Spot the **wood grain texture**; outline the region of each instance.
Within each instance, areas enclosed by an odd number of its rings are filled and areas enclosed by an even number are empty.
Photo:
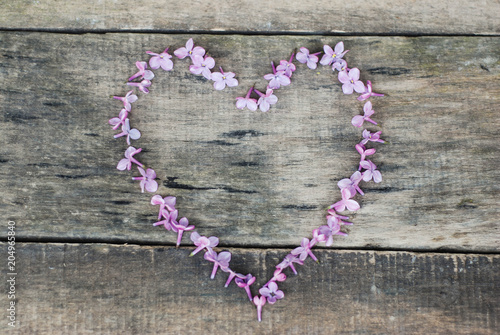
[[[227,275],[219,272],[213,281],[208,278],[211,268],[201,255],[189,258],[189,250],[157,247],[122,246],[102,244],[28,244],[17,244],[18,257],[17,308],[20,324],[16,331],[21,334],[235,334],[496,334],[500,325],[500,256],[397,252],[349,251],[317,251],[321,265],[308,260],[305,265],[298,268],[299,276],[292,276],[280,286],[285,292],[285,299],[272,306],[265,305],[262,324],[256,321],[255,307],[250,304],[243,290],[232,284],[227,288],[223,288]],[[253,272],[259,278],[253,290],[270,276],[277,261],[286,254],[286,250],[231,249],[237,270]],[[0,296],[0,303],[5,307],[6,294]],[[3,322],[0,327],[5,330],[7,326]]]
[[[335,44],[339,39],[311,36],[194,36],[196,43],[204,46],[226,71],[236,71],[241,86],[218,92],[208,82],[187,72],[187,61],[176,61],[175,72],[157,74],[150,94],[134,104],[130,122],[144,133],[134,146],[146,148],[137,158],[158,172],[161,195],[177,195],[180,214],[189,218],[202,234],[219,236],[224,246],[294,246],[315,227],[324,224],[325,207],[340,199],[336,181],[350,176],[356,169],[359,155],[352,149],[362,133],[350,125],[351,118],[362,111],[363,103],[341,93],[341,88],[328,67],[315,72],[301,66],[294,75],[292,85],[277,92],[280,102],[268,113],[238,111],[233,104],[254,83],[262,90],[266,83],[261,77],[270,71],[269,62],[287,58],[294,48],[304,46],[319,51],[324,43]],[[355,225],[348,230],[351,236],[337,239],[336,248],[386,248],[416,250],[500,251],[498,224],[499,212],[499,160],[497,147],[500,62],[498,56],[499,38],[441,37],[345,37],[348,63],[361,69],[363,80],[372,80],[374,89],[389,96],[373,100],[376,120],[382,123],[384,136],[392,145],[379,146],[373,159],[385,178],[381,184],[362,184],[367,196],[357,198],[363,208],[353,217]],[[1,217],[17,220],[19,237],[30,240],[134,242],[172,244],[176,237],[152,226],[158,209],[149,205],[150,194],[141,194],[137,183],[129,179],[134,174],[114,169],[127,146],[123,138],[114,140],[107,120],[118,113],[121,103],[108,97],[123,94],[129,89],[122,83],[135,72],[134,61],[147,59],[144,51],[184,45],[187,35],[97,34],[77,35],[5,32],[0,34],[1,55],[0,80],[5,83],[0,89],[3,118],[0,124],[0,162]]]
[[[42,1],[0,0],[0,29],[60,29],[65,31],[86,30],[99,30],[104,31],[123,30],[156,31],[189,31],[281,33],[350,34],[354,33],[367,34],[498,34],[500,30],[500,4],[497,0],[471,1],[460,0],[451,2],[426,0],[418,1],[372,1],[364,0],[355,2],[336,0],[270,2],[265,0],[184,2],[174,1],[164,1],[156,3],[127,0],[117,2],[112,0],[93,0],[82,2],[73,2],[54,0]]]

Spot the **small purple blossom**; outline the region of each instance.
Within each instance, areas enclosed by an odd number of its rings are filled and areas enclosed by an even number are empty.
[[[117,169],[122,171],[126,169],[131,171],[132,163],[139,165],[138,166],[144,167],[145,166],[134,158],[132,157],[136,154],[142,151],[142,148],[137,149],[131,146],[126,149],[126,150],[124,154],[125,158],[120,160],[117,166]]]
[[[384,96],[384,94],[376,93],[372,92],[372,86],[371,81],[367,80],[367,85],[365,92],[363,93],[358,97],[357,96],[357,100],[362,101],[363,101],[371,97],[372,96]]]
[[[179,59],[183,59],[188,56],[192,58],[192,57],[196,55],[203,56],[205,55],[205,49],[201,47],[198,46],[194,47],[194,43],[192,38],[190,38],[186,43],[185,47],[182,47],[174,51],[174,55],[176,55]]]
[[[329,207],[328,212],[329,216],[326,218],[330,217],[334,217],[341,220],[347,220],[350,218],[346,216],[339,215],[333,207],[334,206],[330,206],[330,209]],[[353,224],[351,223],[343,223],[346,224]]]
[[[273,73],[264,75],[264,79],[269,80],[268,88],[271,89],[278,89],[282,86],[286,86],[290,84],[291,82],[290,78],[285,73],[285,71],[276,71],[276,69],[274,65],[274,62],[271,62],[273,71]]]
[[[374,110],[372,108],[372,104],[369,100],[368,102],[366,102],[363,108],[364,112],[364,116],[358,115],[354,116],[351,123],[356,127],[362,127],[364,121],[372,122],[371,123],[376,125],[378,124],[369,117],[374,114]]]
[[[119,111],[119,116],[111,119],[107,122],[114,127],[111,128],[114,130],[116,130],[117,129],[124,124],[128,116],[128,112],[126,108],[122,108],[120,112]]]
[[[210,80],[211,78],[211,69],[215,66],[215,62],[213,58],[208,56],[203,57],[199,55],[194,55],[192,58],[193,63],[194,64],[189,67],[191,73],[195,74],[196,75],[203,75],[206,79]]]
[[[249,110],[253,111],[256,111],[258,107],[257,104],[257,100],[252,98],[250,98],[251,92],[253,91],[253,87],[249,89],[249,90],[245,97],[237,97],[236,107],[239,109],[244,109],[246,106]]]
[[[277,300],[281,299],[285,296],[284,295],[283,291],[279,290],[278,289],[278,285],[273,281],[267,285],[267,287],[260,288],[259,292],[262,296],[266,297],[269,304],[274,304]]]
[[[296,66],[292,63],[294,55],[294,53],[293,52],[289,60],[290,61],[282,60],[281,60],[279,65],[276,68],[277,71],[284,71],[285,75],[290,78],[295,70],[296,70]]]
[[[119,100],[123,102],[125,110],[126,109],[129,113],[131,110],[131,103],[135,102],[138,98],[137,95],[133,94],[133,90],[131,90],[123,97],[113,96],[113,98]]]
[[[163,209],[165,208],[170,212],[171,212],[175,211],[176,199],[176,197],[172,196],[168,196],[164,198],[163,198],[159,195],[154,195],[151,199],[151,205],[160,205],[160,208],[158,218],[159,219],[161,218],[161,214]]]
[[[316,69],[319,58],[318,60],[317,54],[318,56],[321,52],[310,54],[308,49],[304,47],[301,47],[299,52],[297,53],[296,58],[299,62],[303,64],[306,63],[309,68],[312,69]]]
[[[238,80],[233,77],[235,77],[235,73],[231,72],[226,72],[225,74],[221,66],[220,68],[220,72],[214,72],[211,74],[211,78],[214,82],[214,88],[217,90],[223,90],[226,86],[233,87],[238,86]]]
[[[150,93],[148,92],[150,91],[146,88],[151,86],[151,81],[146,79],[144,79],[140,82],[127,82],[127,85],[136,87],[142,92],[146,94]]]
[[[158,187],[158,183],[155,181],[156,175],[155,170],[148,168],[145,172],[143,168],[139,167],[138,168],[139,171],[142,176],[140,177],[132,177],[133,180],[140,180],[140,185],[142,193],[144,193],[144,189],[145,190],[152,193],[157,191]]]
[[[147,68],[147,63],[143,61],[138,61],[136,62],[136,66],[139,70],[139,71],[128,79],[128,81],[130,81],[138,77],[141,77],[141,79],[145,79],[150,80],[154,78],[154,74],[152,71],[148,70],[146,70]]]
[[[257,311],[258,321],[261,322],[261,318],[262,308],[266,303],[266,297],[264,296],[255,296],[253,299],[253,303],[256,305],[257,309]],[[250,300],[252,300],[251,298]]]
[[[365,160],[360,163],[362,167],[363,168],[367,170],[363,172],[363,180],[366,181],[370,181],[372,178],[375,183],[378,183],[382,181],[382,177],[380,171],[377,170],[377,166],[372,162],[369,160]]]
[[[222,269],[225,268],[227,269],[229,267],[229,263],[231,259],[231,253],[229,252],[220,252],[218,255],[216,251],[210,250],[204,254],[204,258],[209,261],[214,263],[214,266],[211,275],[210,279],[214,279],[219,265]]]
[[[362,93],[365,91],[365,87],[363,83],[359,80],[360,72],[358,68],[353,68],[348,71],[343,71],[339,72],[338,77],[339,81],[343,84],[342,89],[344,94],[352,94],[354,90],[358,93]]]
[[[218,245],[219,241],[218,237],[212,236],[208,238],[205,236],[200,236],[197,232],[193,232],[190,237],[191,239],[197,247],[189,256],[191,257],[193,256],[200,251],[206,248],[209,250]]]
[[[278,100],[278,98],[273,94],[273,90],[269,88],[269,89],[266,90],[266,94],[264,94],[254,88],[254,90],[260,97],[257,103],[259,107],[262,112],[266,112],[270,109],[270,105],[276,104]]]
[[[229,276],[225,284],[225,287],[228,287],[231,282],[235,277],[244,278],[245,276],[241,274],[237,273],[233,271],[228,267],[222,267],[221,269],[225,272],[229,272]]]
[[[325,242],[327,238],[325,234],[321,232],[319,228],[315,229],[314,229],[312,233],[313,233],[313,237],[310,242],[309,244],[311,249],[313,247],[317,244],[323,242]]]
[[[170,220],[170,213],[165,209],[161,209],[160,211],[160,215],[158,219],[159,221],[162,216],[165,219],[154,223],[153,226],[157,226],[162,225],[166,228],[164,229],[171,230],[172,228],[172,226]]]
[[[311,250],[311,246],[309,242],[309,239],[305,238],[303,238],[301,242],[301,246],[296,248],[290,252],[292,255],[296,255],[298,256],[300,260],[304,261],[307,257],[308,254],[314,261],[318,262],[318,260]]]
[[[365,144],[369,141],[383,143],[385,143],[385,141],[379,138],[382,132],[380,131],[374,133],[370,133],[366,128],[361,135],[365,138],[359,143],[363,145]]]
[[[173,220],[171,217],[171,221],[172,229],[173,231],[178,233],[178,236],[177,240],[176,247],[179,247],[181,242],[182,236],[185,230],[186,231],[190,231],[195,229],[195,225],[187,225],[189,224],[188,220],[185,216],[179,220],[179,222],[175,221],[176,217]],[[172,214],[176,214],[175,216],[177,216],[177,212],[179,211],[175,210]]]
[[[347,63],[345,60],[341,59],[338,61],[333,63],[332,65],[332,69],[333,71],[337,70],[339,72],[344,71],[348,71],[351,69],[347,68]]]
[[[118,138],[124,136],[126,136],[126,140],[128,145],[130,145],[130,139],[136,140],[140,138],[142,136],[141,135],[140,131],[134,128],[132,130],[130,127],[130,122],[128,118],[127,118],[122,126],[122,132],[118,134],[114,135],[114,138]]]
[[[359,184],[363,178],[361,173],[359,172],[361,171],[357,171],[352,174],[350,178],[346,178],[339,181],[338,183],[338,187],[342,190],[346,188],[350,190],[349,191],[351,195],[351,197],[355,195],[357,191],[360,195],[364,195],[363,191],[359,188]]]
[[[362,144],[356,144],[355,147],[361,157],[360,159],[360,163],[366,159],[366,155],[367,156],[375,154],[376,150],[375,148],[366,149],[364,145]],[[359,166],[359,170],[363,169],[362,168],[361,163]]]
[[[341,190],[342,200],[332,205],[332,209],[333,207],[337,212],[341,212],[345,210],[346,208],[350,211],[356,211],[360,209],[359,203],[352,199],[350,199],[352,196],[348,188],[345,188]]]
[[[337,218],[333,217],[329,217],[327,221],[327,225],[326,226],[322,226],[319,228],[321,233],[325,235],[327,238],[325,245],[330,247],[333,243],[333,236],[336,235],[341,235],[345,236],[348,235],[340,231],[340,223],[341,221]]]
[[[168,49],[167,47],[163,52],[159,54],[151,52],[152,51],[146,51],[146,53],[153,56],[149,59],[149,64],[152,69],[157,69],[161,67],[163,70],[167,71],[171,71],[173,68],[173,63],[171,59],[172,57],[168,52],[167,53]]]
[[[250,274],[247,274],[247,275],[243,277],[239,277],[239,276],[234,280],[238,287],[243,288],[244,288],[247,293],[247,294],[251,302],[252,300],[252,295],[249,287],[255,282],[256,278]]]
[[[330,65],[335,62],[338,62],[349,50],[344,51],[344,45],[342,41],[337,43],[333,50],[329,45],[324,45],[324,54],[320,62],[323,65]]]
[[[290,267],[295,275],[297,275],[297,272],[293,264],[294,263],[299,263],[297,264],[303,265],[303,260],[300,259],[296,256],[298,255],[288,254],[281,263],[280,263],[275,267],[278,269],[282,270],[288,267]]]
[[[282,282],[286,280],[287,277],[286,276],[283,272],[282,274],[282,270],[277,268],[274,272],[273,277],[263,286],[267,286],[269,283],[279,281],[277,282]]]

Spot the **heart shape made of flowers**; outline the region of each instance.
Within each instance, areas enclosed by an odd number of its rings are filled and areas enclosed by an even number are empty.
[[[344,225],[350,225],[349,218],[341,213],[347,210],[354,212],[360,208],[359,203],[353,199],[356,194],[364,195],[359,183],[370,181],[381,182],[382,178],[376,166],[368,157],[375,153],[375,149],[366,147],[366,143],[373,142],[385,143],[380,137],[381,131],[372,133],[365,128],[362,133],[363,139],[354,146],[360,156],[359,167],[350,177],[339,180],[340,200],[329,206],[326,215],[326,223],[313,230],[310,239],[304,236],[299,247],[294,249],[278,264],[272,278],[258,290],[260,295],[253,295],[249,287],[257,280],[253,275],[237,273],[230,268],[231,253],[227,251],[218,252],[213,249],[220,243],[217,237],[200,235],[186,217],[181,217],[176,207],[177,197],[155,194],[151,199],[151,204],[158,207],[157,221],[152,225],[162,227],[177,235],[177,247],[181,244],[185,232],[190,232],[190,240],[196,245],[190,257],[203,250],[205,260],[213,263],[212,280],[219,269],[228,274],[226,287],[234,280],[237,286],[245,290],[250,301],[257,307],[258,318],[260,322],[262,308],[266,303],[273,304],[284,297],[284,292],[279,289],[278,283],[286,280],[285,270],[297,274],[296,265],[303,265],[308,257],[318,262],[311,248],[322,242],[327,246],[332,245],[334,235],[347,235],[340,229]],[[358,100],[363,101],[373,96],[382,96],[382,94],[373,93],[370,80],[365,84],[359,80],[360,72],[356,67],[348,68],[347,63],[343,58],[347,52],[342,41],[333,48],[327,45],[323,47],[324,52],[320,60],[318,56],[322,52],[312,53],[302,46],[295,59],[311,69],[315,69],[318,62],[322,65],[331,67],[338,75],[344,94],[359,93]],[[115,130],[121,128],[121,132],[115,135],[115,138],[124,137],[129,145],[117,166],[117,170],[131,170],[135,164],[141,176],[131,178],[139,181],[142,192],[146,191],[155,193],[158,188],[156,172],[152,168],[147,168],[133,156],[143,150],[130,145],[132,140],[138,140],[141,136],[141,132],[131,126],[129,116],[134,102],[139,99],[132,89],[123,97],[112,97],[123,102],[123,107],[118,116],[110,119],[109,123]],[[272,63],[272,72],[263,77],[269,82],[265,90],[259,91],[252,86],[245,96],[236,98],[236,109],[248,109],[254,112],[258,109],[263,112],[268,112],[272,106],[278,102],[275,92],[282,87],[290,85],[293,73],[296,69],[293,52],[289,60],[282,60],[277,67]],[[185,46],[175,50],[174,54],[178,59],[191,59],[190,72],[212,81],[215,91],[238,86],[238,80],[234,73],[225,71],[220,67],[220,72],[211,70],[215,67],[215,60],[206,54],[205,49],[198,46],[190,38]],[[169,71],[173,69],[172,57],[166,48],[162,53],[145,52],[151,56],[149,62],[141,61],[136,62],[138,71],[128,79],[127,85],[132,86],[144,94],[148,93],[155,74],[152,70]],[[366,121],[378,125],[371,117],[374,113],[372,102],[366,101],[363,107],[364,115],[353,116],[351,124],[360,129]]]

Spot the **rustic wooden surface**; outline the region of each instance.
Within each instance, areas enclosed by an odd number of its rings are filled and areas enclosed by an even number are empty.
[[[260,0],[230,1],[221,1],[213,0],[190,2],[177,2],[171,1],[154,3],[129,0],[118,1],[112,0],[91,0],[79,3],[54,0],[15,1],[9,0],[0,0],[0,29],[18,29],[60,31],[112,31],[121,30],[163,32],[207,31],[212,32],[276,33],[375,34],[419,35],[424,34],[482,34],[491,35],[500,33],[499,18],[500,4],[497,0],[469,1],[464,0],[448,1],[421,0],[417,1],[377,1],[363,0],[354,2],[338,0],[326,0],[306,1],[294,0],[285,2]]]
[[[347,3],[296,2],[281,8],[277,4],[241,3],[237,13],[233,5],[203,4],[184,6],[170,2],[166,7],[95,1],[83,4],[49,1],[0,1],[0,105],[4,116],[0,123],[0,213],[5,222],[15,220],[18,243],[18,332],[25,334],[107,333],[112,334],[264,333],[407,334],[497,334],[499,327],[499,162],[498,152],[500,52],[498,3],[396,3],[377,5],[367,2],[355,6]],[[206,48],[224,70],[237,72],[241,86],[217,93],[206,80],[189,74],[187,61],[175,60],[175,72],[157,74],[149,96],[140,96],[131,113],[132,126],[141,129],[143,137],[132,145],[147,149],[138,158],[158,172],[161,195],[177,195],[179,211],[204,234],[220,236],[221,247],[232,251],[237,271],[254,273],[263,285],[279,259],[324,221],[325,208],[340,197],[335,183],[355,171],[358,157],[352,146],[360,140],[360,131],[350,126],[351,117],[361,112],[363,103],[343,94],[330,69],[309,70],[301,65],[294,75],[292,85],[277,92],[280,102],[268,113],[238,111],[233,104],[252,85],[264,89],[263,75],[270,72],[269,62],[288,58],[293,49],[302,46],[319,51],[322,45],[345,41],[349,65],[360,67],[363,80],[372,80],[375,89],[388,95],[373,99],[376,119],[391,145],[378,145],[375,159],[385,179],[381,184],[365,184],[366,197],[357,197],[363,207],[353,218],[348,237],[337,238],[332,250],[317,250],[322,264],[302,266],[300,275],[282,284],[287,298],[264,311],[264,322],[257,324],[254,309],[236,287],[223,288],[224,275],[209,281],[210,266],[199,257],[187,258],[190,248],[173,249],[176,237],[153,225],[157,209],[149,205],[150,195],[141,194],[130,173],[114,169],[126,149],[123,139],[115,140],[106,120],[118,114],[120,103],[108,97],[126,93],[125,79],[135,72],[134,61],[147,59],[143,51],[181,47],[190,36]],[[247,16],[244,9],[266,7],[261,15]],[[1,307],[8,304],[6,295],[0,295]]]
[[[24,273],[18,284],[18,289],[22,294],[18,302],[23,332],[29,334],[82,334],[86,333],[113,334],[232,334],[362,334],[495,334],[499,327],[500,299],[498,293],[500,258],[488,255],[324,250],[316,252],[322,263],[318,265],[310,260],[303,266],[297,268],[299,275],[290,277],[282,286],[287,293],[286,298],[273,306],[264,309],[262,324],[256,322],[254,307],[235,285],[224,289],[225,275],[218,274],[213,282],[207,277],[210,267],[200,255],[189,258],[189,249],[181,249],[130,245],[30,243],[19,245],[19,257],[23,263]],[[275,263],[287,253],[287,249],[237,249],[234,262],[241,271],[248,269],[261,278],[270,276]]]

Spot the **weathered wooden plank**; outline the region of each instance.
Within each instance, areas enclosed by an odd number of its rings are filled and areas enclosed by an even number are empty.
[[[22,1],[0,0],[0,29],[46,29],[79,30],[127,30],[170,31],[254,32],[269,33],[284,32],[326,34],[360,33],[368,34],[499,34],[500,6],[498,1],[487,0],[480,3],[462,0],[454,1],[386,1],[382,3],[365,0],[353,2],[336,0],[270,2],[265,0],[245,1],[223,1],[185,2],[169,1],[158,3],[139,3],[131,0],[117,2],[110,0],[93,0],[82,3],[55,0],[43,1]]]
[[[89,333],[112,334],[306,334],[496,334],[500,325],[500,257],[489,255],[438,254],[428,253],[356,251],[317,251],[321,265],[308,260],[305,265],[297,268],[299,275],[290,277],[279,287],[285,291],[285,299],[264,307],[262,323],[257,323],[255,309],[249,302],[243,290],[233,284],[224,289],[226,274],[220,272],[212,282],[209,278],[211,268],[201,255],[189,258],[189,250],[185,249],[98,244],[29,244],[17,244],[18,270],[16,285],[18,332],[24,334],[82,334]],[[250,271],[259,278],[253,290],[270,276],[277,261],[288,252],[280,250],[231,249],[234,263],[239,272]],[[7,297],[4,293],[0,298],[1,305],[6,306]],[[7,330],[5,321],[0,327]]]
[[[252,84],[264,88],[263,74],[270,72],[269,61],[287,58],[292,50],[303,45],[318,51],[324,43],[335,44],[337,38],[277,36],[203,36],[195,36],[195,42],[206,47],[219,65],[238,74],[240,87],[219,92],[212,89],[211,84],[187,72],[187,61],[176,61],[175,72],[158,74],[150,93],[134,104],[131,125],[143,131],[143,137],[133,145],[147,149],[137,158],[155,169],[161,182],[160,195],[177,195],[179,212],[197,226],[202,234],[220,236],[222,245],[245,246],[294,246],[314,228],[324,223],[325,207],[340,199],[336,182],[356,171],[358,155],[352,148],[360,139],[360,131],[349,125],[352,117],[361,112],[363,103],[343,94],[330,69],[321,67],[317,73],[301,67],[295,72],[292,85],[278,92],[279,104],[268,113],[239,111],[234,107],[235,96],[242,96]],[[347,238],[339,238],[335,246],[427,250],[438,249],[498,251],[500,247],[498,230],[499,204],[499,160],[496,139],[498,133],[499,73],[499,38],[428,37],[423,38],[345,37],[348,63],[362,69],[362,78],[373,80],[374,90],[386,93],[388,97],[373,100],[376,120],[383,124],[384,137],[393,144],[379,147],[373,159],[385,178],[381,184],[362,184],[367,196],[355,198],[363,205]],[[114,169],[127,147],[123,138],[116,141],[106,120],[118,113],[121,103],[108,97],[126,93],[125,79],[134,72],[134,61],[147,58],[143,51],[183,45],[188,35],[143,35],[139,34],[71,35],[35,33],[1,33],[2,51],[0,79],[5,84],[0,89],[3,118],[0,124],[1,155],[0,186],[2,190],[1,215],[18,221],[19,237],[32,240],[90,240],[132,242],[173,243],[176,237],[152,226],[157,209],[149,205],[150,195],[140,194],[137,183],[130,180],[131,173]]]

